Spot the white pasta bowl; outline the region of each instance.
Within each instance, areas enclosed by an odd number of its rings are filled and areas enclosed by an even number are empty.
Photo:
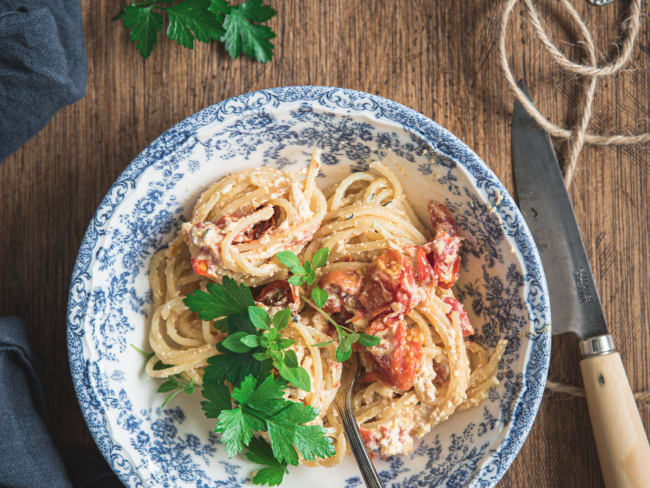
[[[460,279],[454,290],[478,332],[476,340],[492,348],[501,337],[510,341],[497,373],[500,383],[479,407],[459,412],[432,430],[410,455],[374,460],[386,486],[494,486],[515,458],[530,429],[543,394],[550,352],[549,305],[545,280],[535,244],[513,200],[491,170],[457,138],[425,116],[389,100],[361,92],[329,87],[286,87],[253,92],[218,103],[185,119],[155,140],[122,173],[102,201],[85,234],[73,272],[68,305],[67,334],[71,370],[78,399],[89,428],[101,452],[126,486],[229,487],[248,486],[254,466],[240,456],[229,460],[213,431],[214,423],[203,416],[199,395],[180,395],[161,411],[164,395],[156,394],[157,384],[144,374],[144,360],[129,344],[145,348],[150,307],[148,265],[153,253],[169,242],[201,193],[208,184],[233,171],[263,165],[304,167],[314,148],[321,148],[323,164],[319,185],[323,187],[356,170],[365,169],[372,160],[387,160],[395,169],[415,210],[424,216],[429,199],[445,202],[455,216],[465,243]],[[282,486],[356,487],[364,484],[350,455],[334,468],[292,468]]]

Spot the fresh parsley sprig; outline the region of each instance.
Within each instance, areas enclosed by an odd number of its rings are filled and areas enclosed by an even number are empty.
[[[130,39],[134,42],[141,55],[145,58],[151,54],[158,40],[158,33],[162,32],[165,14],[168,19],[167,37],[182,46],[193,49],[195,40],[206,43],[216,40],[224,43],[227,52],[236,59],[242,52],[248,56],[264,63],[272,59],[274,45],[269,41],[275,37],[275,33],[267,26],[261,24],[276,15],[276,11],[268,5],[263,5],[262,0],[249,0],[238,5],[230,5],[228,0],[184,0],[180,2],[173,0],[147,0],[137,3],[132,0],[115,19],[122,18],[124,27],[130,31]]]
[[[256,306],[249,288],[236,282],[228,277],[223,277],[223,284],[213,283],[207,285],[207,291],[197,290],[185,298],[184,303],[203,320],[211,321],[218,319],[214,326],[230,335],[216,346],[222,354],[210,358],[204,374],[210,382],[222,383],[227,380],[237,387],[248,374],[259,377],[272,366],[276,368],[281,376],[296,387],[307,391],[311,389],[310,377],[306,370],[299,366],[295,352],[288,349],[295,341],[282,337],[282,332],[287,326],[292,312],[287,308],[279,311],[271,318],[265,309]]]
[[[208,283],[205,291],[197,290],[185,297],[184,303],[203,320],[212,321],[214,326],[229,335],[216,346],[220,353],[208,359],[203,376],[201,407],[207,417],[217,419],[216,432],[220,432],[228,455],[233,456],[246,448],[248,458],[263,465],[253,478],[255,484],[277,485],[281,482],[288,464],[298,464],[298,452],[306,459],[332,456],[335,450],[323,427],[302,425],[316,418],[318,410],[283,398],[287,382],[308,392],[311,387],[309,374],[299,365],[295,352],[289,348],[295,341],[282,336],[282,332],[288,325],[292,312],[287,308],[280,310],[271,317],[267,310],[255,304],[250,289],[228,277],[223,277],[222,283]],[[271,444],[252,436],[254,432],[268,432]],[[280,375],[276,379],[270,373],[274,366]]]
[[[300,367],[295,351],[288,349],[295,341],[282,337],[281,332],[288,324],[292,312],[287,307],[274,314],[272,322],[266,310],[259,307],[249,307],[248,311],[251,321],[258,329],[267,330],[260,336],[245,336],[240,339],[242,345],[249,347],[260,346],[264,350],[253,353],[253,357],[259,361],[272,360],[273,365],[282,377],[297,387],[305,391],[311,391],[310,376],[304,368]]]
[[[254,432],[268,432],[273,456],[286,470],[286,464],[298,465],[299,453],[306,460],[329,457],[336,453],[331,439],[325,435],[325,429],[319,425],[303,425],[316,418],[319,412],[314,408],[301,403],[289,401],[284,398],[285,381],[281,378],[275,378],[270,374],[260,383],[253,375],[245,377],[240,386],[233,389],[231,396],[237,404],[236,408],[220,411],[215,431],[223,434],[221,440],[229,457],[233,457],[251,444]],[[255,445],[254,452],[259,451]]]
[[[311,301],[306,295],[300,295],[303,300],[322,315],[334,326],[338,336],[339,342],[336,352],[336,361],[343,362],[351,356],[353,343],[358,342],[367,347],[377,346],[380,342],[380,338],[367,334],[360,334],[345,326],[338,324],[323,308],[328,300],[328,292],[316,284],[311,291]],[[329,257],[329,249],[325,246],[315,253],[312,260],[308,260],[303,264],[295,253],[288,251],[282,251],[276,255],[277,259],[289,269],[292,275],[288,278],[289,283],[295,286],[306,285],[313,286],[317,278],[316,270],[326,265]],[[335,342],[333,340],[316,344],[313,346],[326,346]]]

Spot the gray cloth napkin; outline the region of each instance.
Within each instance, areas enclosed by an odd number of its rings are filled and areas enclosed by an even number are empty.
[[[101,456],[79,449],[68,449],[63,451],[61,456],[52,443],[42,418],[44,405],[42,389],[33,361],[24,326],[21,320],[15,317],[0,317],[0,411],[2,418],[0,425],[0,488],[117,488],[123,486]],[[61,419],[65,422],[65,412],[60,412]]]
[[[60,108],[77,100],[84,96],[87,78],[87,63],[79,0],[0,0],[0,162],[45,126],[50,119]]]
[[[0,393],[0,410],[2,417],[0,424],[0,486],[15,488],[32,488],[44,486],[55,488],[68,488],[72,487],[58,453],[52,444],[42,419],[44,403],[40,382],[31,359],[31,354],[25,331],[20,320],[14,317],[0,318]]]

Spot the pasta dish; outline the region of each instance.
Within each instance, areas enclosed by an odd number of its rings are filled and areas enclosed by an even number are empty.
[[[315,408],[319,414],[307,424],[322,426],[336,454],[310,459],[300,451],[302,464],[333,466],[346,455],[347,446],[340,417],[334,403],[347,375],[354,374],[353,360],[338,362],[342,339],[331,321],[341,325],[356,342],[351,346],[361,360],[364,372],[353,393],[353,409],[367,448],[381,457],[410,453],[416,441],[455,412],[477,406],[497,383],[496,371],[507,342],[502,339],[492,351],[471,339],[475,331],[462,304],[455,298],[452,289],[460,270],[462,238],[451,212],[441,202],[428,203],[428,222],[421,222],[411,206],[395,173],[379,162],[371,163],[368,171],[353,173],[323,191],[316,184],[321,155],[316,150],[308,167],[292,175],[267,166],[237,172],[212,183],[199,197],[191,216],[168,247],[157,252],[151,261],[150,276],[153,304],[148,341],[154,353],[147,362],[146,373],[153,378],[180,378],[198,387],[204,384],[208,360],[225,352],[218,344],[229,336],[211,320],[203,320],[185,304],[184,298],[197,290],[209,291],[209,286],[228,277],[251,290],[255,305],[272,316],[288,308],[292,317],[280,332],[287,351],[308,374],[309,391],[289,381],[284,398]],[[292,280],[290,270],[278,258],[278,252],[293,252],[305,266],[293,267],[316,275],[313,284]],[[314,287],[326,292],[326,302],[319,308],[309,296]],[[328,248],[327,261],[317,265],[319,249]],[[366,347],[360,335],[376,337],[376,345]],[[273,441],[272,430],[261,429],[262,436]],[[271,368],[272,376],[285,375]]]

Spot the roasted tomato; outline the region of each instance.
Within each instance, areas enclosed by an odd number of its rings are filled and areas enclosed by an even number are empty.
[[[270,307],[275,306],[286,306],[291,303],[295,304],[299,304],[299,295],[297,289],[285,280],[275,280],[262,287],[256,295],[256,301]]]
[[[463,336],[473,335],[475,331],[472,326],[468,317],[468,315],[463,306],[456,298],[452,297],[444,297],[443,300],[446,303],[451,306],[451,311],[447,313],[447,317],[451,320],[451,315],[456,311],[459,315],[460,325]]]
[[[450,228],[450,233],[454,236],[458,235],[457,225],[453,216],[449,210],[444,204],[432,201],[430,201],[428,207],[429,216],[431,225],[435,232],[440,224],[447,224]]]
[[[370,318],[389,309],[392,303],[397,302],[403,305],[402,313],[407,313],[414,305],[414,293],[416,288],[411,264],[408,258],[396,250],[392,249],[377,256],[370,264],[359,300]]]
[[[404,391],[411,389],[413,385],[415,376],[421,366],[422,347],[420,334],[414,329],[407,330],[405,321],[402,316],[388,324],[385,319],[388,315],[382,315],[374,319],[365,332],[383,338],[378,346],[367,348],[364,353],[366,358],[374,367],[364,377],[365,381],[379,381]]]
[[[460,258],[459,253],[461,241],[459,237],[450,235],[447,228],[439,227],[432,242],[425,246],[431,251],[427,254],[428,261],[433,268],[437,278],[438,284],[441,288],[448,289],[454,285],[458,277],[460,266]]]
[[[216,278],[215,275],[209,272],[209,261],[203,259],[191,258],[191,262],[193,270],[197,275],[202,276],[208,277],[214,279]]]
[[[360,292],[362,283],[362,276],[357,272],[353,270],[333,270],[320,278],[319,284],[328,294],[328,301],[322,309],[330,314],[343,313],[352,317],[358,307],[358,296]]]
[[[446,363],[440,363],[433,361],[433,369],[436,374],[436,376],[433,381],[433,383],[436,388],[440,388],[449,378],[450,369]]]
[[[415,263],[415,278],[418,285],[423,285],[425,286],[437,284],[437,275],[428,260],[427,255],[427,251],[425,247],[421,246],[416,248]]]
[[[423,247],[427,252],[427,258],[434,271],[437,278],[438,286],[447,289],[451,288],[457,280],[460,266],[460,259],[459,252],[462,239],[458,235],[458,229],[455,220],[446,206],[442,204],[434,202],[430,202],[428,207],[431,224],[434,230],[434,239]]]
[[[275,228],[278,219],[280,215],[278,208],[274,208],[274,213],[269,219],[258,222],[249,228],[243,231],[233,239],[233,244],[237,244],[244,243],[261,239],[266,234]]]

